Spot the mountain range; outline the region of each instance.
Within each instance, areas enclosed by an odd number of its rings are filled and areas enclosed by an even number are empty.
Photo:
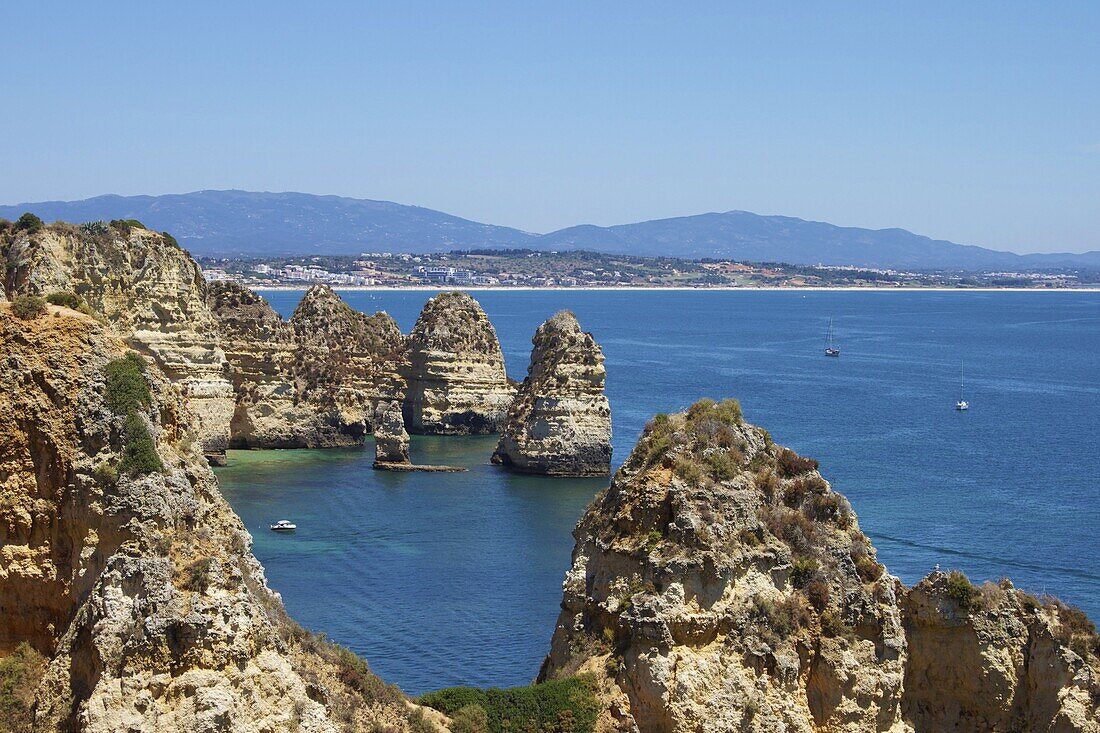
[[[1024,255],[933,239],[898,228],[876,230],[739,211],[702,214],[612,226],[578,225],[542,235],[473,221],[426,208],[381,201],[314,194],[209,190],[190,193],[153,196],[106,195],[77,201],[53,201],[0,206],[0,217],[14,219],[27,210],[48,221],[61,220],[76,222],[133,218],[156,230],[170,231],[193,254],[211,256],[253,256],[331,254],[353,255],[368,251],[425,252],[483,248],[526,248],[544,250],[589,250],[608,253],[693,258],[726,258],[740,260],[926,270],[1014,270],[1064,268],[1100,269],[1100,251]]]

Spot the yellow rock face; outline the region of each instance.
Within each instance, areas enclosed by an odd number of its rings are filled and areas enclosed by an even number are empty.
[[[0,549],[0,657],[26,641],[49,659],[27,724],[36,731],[305,731],[370,730],[375,725],[408,731],[420,714],[345,653],[307,634],[287,618],[278,597],[266,588],[263,570],[250,552],[251,538],[220,494],[215,478],[201,456],[185,395],[151,364],[144,375],[152,399],[133,413],[147,428],[163,471],[128,472],[119,461],[131,438],[127,419],[112,412],[104,396],[106,365],[129,350],[125,342],[88,316],[60,307],[31,320],[17,319],[4,302],[0,306]]]

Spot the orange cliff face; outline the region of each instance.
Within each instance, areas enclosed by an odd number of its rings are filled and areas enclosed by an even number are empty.
[[[759,731],[1100,731],[1100,644],[1090,624],[1058,604],[1043,604],[1007,585],[975,588],[960,574],[937,573],[909,590],[880,565],[847,500],[828,485],[813,462],[773,443],[766,431],[743,422],[737,403],[702,401],[684,414],[655,417],[607,490],[598,495],[576,527],[572,569],[566,575],[561,613],[540,679],[591,671],[601,682],[605,711],[603,729],[655,733]]]
[[[40,655],[47,661],[33,681],[33,703],[12,711],[17,723],[37,731],[198,730],[203,729],[337,731],[390,726],[396,730],[433,730],[435,725],[348,653],[310,636],[287,617],[277,596],[266,588],[263,570],[250,552],[251,538],[218,490],[217,481],[203,459],[187,398],[154,366],[130,357],[127,345],[92,317],[52,305],[44,314],[27,319],[15,317],[9,303],[0,303],[0,503],[0,657]]]

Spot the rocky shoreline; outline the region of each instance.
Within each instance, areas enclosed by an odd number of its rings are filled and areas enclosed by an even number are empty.
[[[23,659],[22,697],[4,698],[7,728],[46,731],[472,731],[489,719],[467,704],[448,717],[419,706],[374,676],[361,658],[305,631],[289,618],[251,551],[251,537],[223,498],[210,466],[227,448],[359,445],[373,432],[378,470],[453,470],[409,462],[409,434],[501,434],[495,461],[513,470],[551,475],[600,475],[610,471],[610,424],[602,350],[570,313],[554,315],[536,331],[527,378],[520,386],[508,381],[495,331],[477,302],[464,293],[442,293],[429,301],[408,337],[387,314],[358,314],[327,287],[312,288],[286,322],[256,294],[233,285],[207,286],[193,260],[170,239],[132,222],[0,228],[4,273],[0,317],[0,660]],[[757,731],[858,732],[1100,731],[1100,637],[1085,614],[1051,598],[1034,598],[1004,581],[975,586],[960,573],[934,573],[909,589],[881,565],[850,504],[823,479],[816,462],[774,443],[766,430],[746,423],[735,400],[702,400],[682,414],[655,416],[622,466],[581,518],[550,651],[537,677],[544,690],[582,678],[584,716],[548,720],[545,730],[584,730],[664,733]],[[509,730],[527,730],[541,712],[530,706]]]

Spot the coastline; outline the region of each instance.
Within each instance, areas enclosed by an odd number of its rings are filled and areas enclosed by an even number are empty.
[[[618,286],[596,287],[579,286],[575,287],[553,286],[543,287],[529,286],[487,287],[442,287],[421,285],[401,286],[364,286],[332,285],[332,290],[350,292],[384,292],[403,291],[440,292],[454,290],[469,292],[550,291],[574,291],[597,292],[603,291],[634,292],[686,291],[695,292],[779,291],[788,292],[827,292],[831,291],[852,292],[1000,292],[1095,293],[1100,292],[1100,287],[1058,288],[981,287],[905,287],[847,286],[825,287],[801,286],[780,287],[774,286],[745,286],[737,287],[723,286],[703,287],[681,286]],[[279,285],[245,286],[256,292],[303,291],[317,283],[305,282],[301,285]]]

